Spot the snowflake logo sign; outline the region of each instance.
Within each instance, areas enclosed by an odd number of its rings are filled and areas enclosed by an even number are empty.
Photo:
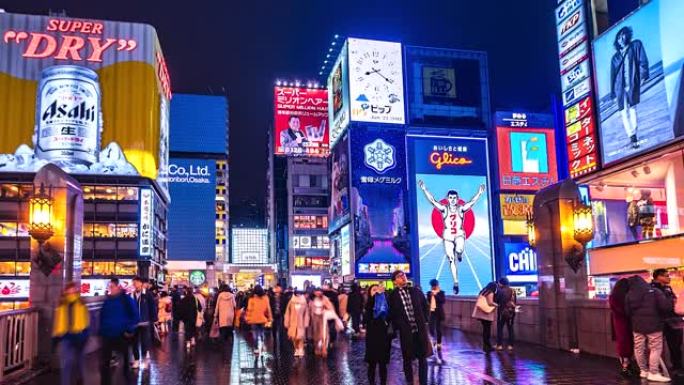
[[[364,146],[364,162],[367,167],[381,174],[395,167],[396,163],[395,156],[396,151],[392,145],[388,144],[381,139],[376,139],[375,141]]]

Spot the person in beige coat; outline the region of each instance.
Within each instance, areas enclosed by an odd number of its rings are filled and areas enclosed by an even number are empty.
[[[327,357],[329,339],[328,320],[337,318],[334,306],[330,300],[325,296],[320,288],[316,288],[313,293],[313,297],[309,303],[310,322],[315,355]]]
[[[230,290],[227,285],[223,285],[220,290],[220,293],[217,298],[217,302],[215,314],[215,318],[218,320],[221,337],[225,342],[232,334],[234,322],[236,303],[234,294]]]
[[[491,341],[490,343],[491,335],[491,326],[496,317],[497,313],[496,309],[497,305],[494,299],[498,287],[496,282],[491,282],[484,288],[480,292],[475,306],[473,310],[472,317],[479,320],[482,324],[483,328],[483,349],[486,353],[492,351]]]
[[[306,298],[302,292],[298,291],[288,303],[284,317],[284,326],[287,330],[288,337],[292,342],[294,346],[294,357],[304,357],[304,343],[306,335],[306,331],[309,326],[310,320],[309,310]]]

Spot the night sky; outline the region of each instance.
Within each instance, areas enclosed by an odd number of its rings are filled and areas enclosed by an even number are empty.
[[[540,111],[550,111],[551,93],[559,93],[558,65],[556,59],[554,13],[555,1],[525,0],[456,0],[434,1],[398,0],[390,1],[329,1],[325,0],[293,1],[248,1],[226,0],[177,2],[154,0],[89,0],[0,0],[0,7],[9,12],[37,14],[65,10],[67,16],[149,23],[156,27],[169,69],[174,92],[228,95],[230,109],[230,184],[232,223],[240,223],[241,209],[235,206],[246,199],[254,199],[261,206],[265,197],[267,153],[266,134],[272,120],[272,87],[276,78],[316,80],[326,51],[334,35],[391,40],[413,45],[483,50],[488,53],[493,109],[523,108]]]

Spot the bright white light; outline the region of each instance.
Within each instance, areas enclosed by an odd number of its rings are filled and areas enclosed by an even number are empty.
[[[339,36],[340,35],[336,34],[334,36],[335,39],[339,38]]]
[[[327,53],[326,58],[330,58],[330,56],[332,55],[328,54]]]
[[[329,48],[329,52],[332,52],[334,50],[331,48]]]
[[[334,40],[332,43],[333,46],[337,44],[336,43]]]
[[[328,60],[324,60],[324,64],[327,64],[328,62]]]

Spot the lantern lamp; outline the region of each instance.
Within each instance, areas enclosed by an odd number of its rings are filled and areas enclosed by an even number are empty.
[[[41,244],[48,240],[54,233],[52,222],[52,209],[53,201],[49,190],[46,191],[45,186],[41,184],[39,191],[30,198],[30,225],[29,234]]]
[[[532,214],[528,212],[527,217],[527,219],[526,223],[527,227],[528,241],[529,244],[533,249],[536,245],[536,230],[534,222],[534,218]]]
[[[584,202],[576,202],[573,212],[574,233],[574,237],[576,241],[584,246],[592,240],[594,235],[592,209],[590,205]]]

